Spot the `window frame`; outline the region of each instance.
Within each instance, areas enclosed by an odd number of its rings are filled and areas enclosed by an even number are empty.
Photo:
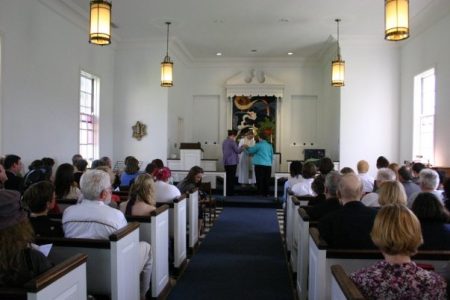
[[[414,91],[413,124],[413,160],[419,160],[424,163],[434,164],[435,160],[435,135],[436,97],[436,75],[435,68],[433,67],[419,74],[414,77]],[[427,129],[423,124],[424,122],[428,122],[432,123],[430,127],[431,129],[431,133],[427,140],[431,139],[431,145],[424,146],[424,137],[427,133],[422,130]],[[432,92],[425,90],[425,80],[432,76],[434,83]],[[433,108],[424,109],[425,105],[425,102],[431,94],[432,94]],[[429,148],[429,151],[424,151],[424,148]]]
[[[89,163],[89,164],[99,156],[99,116],[100,82],[99,77],[83,70],[81,70],[79,76],[79,91],[78,114],[79,118],[78,123],[78,151]],[[86,93],[86,91],[82,90],[82,79],[86,79],[91,81],[90,101],[90,105],[86,106],[82,101],[83,97]],[[86,123],[92,123],[92,129],[86,128],[82,128],[83,116],[87,118],[91,118],[91,122]],[[87,143],[82,143],[82,130],[86,130],[86,135]],[[87,146],[91,148],[89,151],[82,151],[82,146]],[[89,143],[88,137],[90,131],[92,134],[92,143]],[[84,112],[85,108],[90,108],[90,112]]]

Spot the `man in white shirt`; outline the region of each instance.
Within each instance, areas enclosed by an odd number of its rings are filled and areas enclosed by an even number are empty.
[[[109,174],[101,170],[91,170],[84,173],[80,180],[80,186],[83,198],[80,204],[74,205],[67,208],[64,212],[62,220],[65,237],[72,238],[108,239],[112,233],[127,225],[127,222],[122,212],[107,205],[111,200],[112,189]],[[149,244],[145,242],[140,242],[141,281],[139,290],[143,299],[150,286],[152,263],[151,248]]]

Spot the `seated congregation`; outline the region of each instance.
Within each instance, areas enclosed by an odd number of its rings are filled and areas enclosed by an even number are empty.
[[[311,178],[309,161],[303,165],[299,162],[291,163],[291,175],[286,184],[286,247],[289,253],[291,266],[296,274],[296,286],[299,299],[347,299],[336,297],[336,285],[332,285],[332,276],[336,282],[335,273],[349,273],[350,282],[360,293],[362,299],[447,299],[447,291],[450,278],[450,215],[447,209],[450,203],[450,180],[435,170],[418,163],[411,166],[401,166],[389,163],[384,157],[379,157],[377,164],[378,169],[375,179],[368,175],[369,164],[364,160],[357,163],[357,173],[347,167],[339,172],[325,168],[329,163],[327,157],[318,163],[318,172]],[[331,266],[337,263],[342,266]]]
[[[2,260],[0,271],[0,295],[6,295],[5,288],[21,288],[27,282],[45,272],[74,253],[87,253],[87,292],[96,295],[105,295],[112,299],[124,299],[136,295],[139,299],[156,298],[169,290],[169,262],[178,270],[186,263],[187,246],[194,250],[198,241],[199,221],[204,215],[198,212],[202,205],[197,196],[203,173],[201,168],[195,166],[178,187],[170,183],[171,171],[156,159],[146,167],[146,172],[140,173],[137,159],[129,156],[125,162],[125,170],[121,173],[112,171],[111,160],[107,157],[94,161],[90,169],[86,169],[87,163],[80,155],[74,155],[72,164],[62,163],[53,175],[52,164],[42,164],[46,159],[34,161],[25,177],[19,174],[22,168],[21,157],[9,154],[0,163],[0,181],[4,189],[0,189],[0,253]],[[54,244],[48,257],[41,253],[38,246],[34,244]],[[187,224],[191,229],[189,246],[186,242]],[[193,218],[187,218],[188,205]],[[107,278],[116,278],[109,283]],[[111,259],[105,262],[105,256]],[[129,286],[134,277],[135,282]]]

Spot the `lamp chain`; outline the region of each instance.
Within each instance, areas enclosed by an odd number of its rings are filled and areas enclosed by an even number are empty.
[[[169,27],[171,23],[172,22],[166,22],[167,26],[167,36],[166,51],[166,56],[168,56],[168,52],[169,40]]]
[[[339,22],[342,20],[338,19],[335,19],[335,20],[337,24],[337,52],[338,60],[340,60],[340,52],[339,37]]]

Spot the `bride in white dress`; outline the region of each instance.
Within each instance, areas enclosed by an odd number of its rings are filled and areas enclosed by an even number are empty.
[[[254,167],[252,163],[251,155],[244,151],[239,154],[239,161],[237,169],[238,181],[241,184],[253,184],[256,182],[254,172]],[[239,148],[244,145],[251,147],[255,145],[254,135],[252,128],[247,128],[249,129],[245,132],[245,136],[240,140],[239,144]]]

